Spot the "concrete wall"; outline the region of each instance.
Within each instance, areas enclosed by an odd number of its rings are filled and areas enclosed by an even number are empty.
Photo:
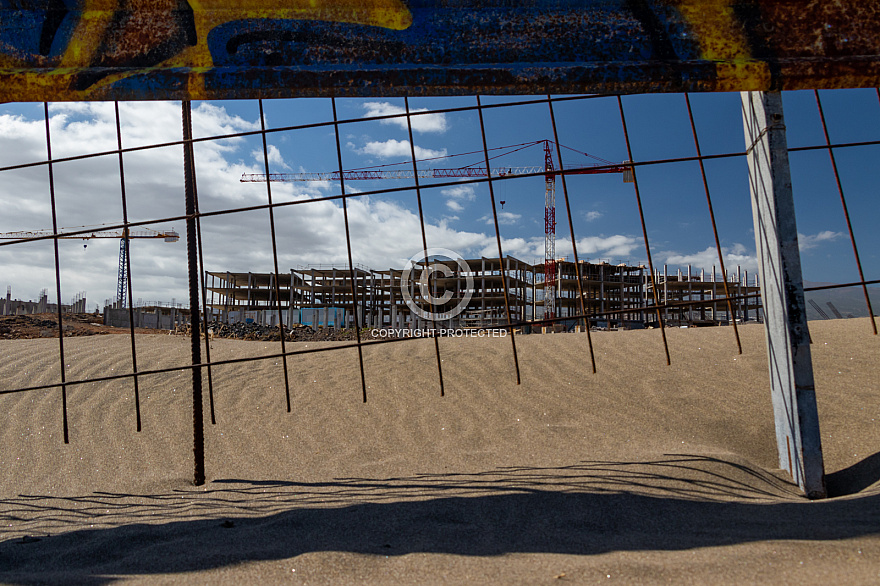
[[[133,312],[134,318],[134,327],[153,329],[163,329],[170,330],[181,324],[187,323],[187,317],[173,308],[135,308]],[[130,327],[130,314],[128,308],[113,308],[109,306],[104,308],[104,325],[116,327]]]

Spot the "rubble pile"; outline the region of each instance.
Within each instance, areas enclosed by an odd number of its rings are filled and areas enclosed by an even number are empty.
[[[228,324],[215,322],[209,323],[209,335],[214,338],[221,338],[260,341],[279,341],[280,337],[279,327],[252,323],[236,323]],[[292,328],[284,327],[284,341],[347,341],[356,339],[356,332],[352,329],[326,329],[320,328],[316,330],[308,326],[296,324]],[[175,333],[183,335],[189,335],[191,329],[190,324],[178,326]]]
[[[24,339],[44,337],[58,337],[58,320],[50,318],[54,314],[33,314],[30,315],[0,316],[0,339]],[[63,318],[64,337],[77,336],[86,336],[104,333],[102,325],[91,322],[101,319],[91,314],[65,314]]]

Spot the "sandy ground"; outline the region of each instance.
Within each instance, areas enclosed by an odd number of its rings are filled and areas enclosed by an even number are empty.
[[[516,337],[522,383],[517,385],[510,339],[440,339],[445,396],[441,398],[433,340],[368,346],[363,352],[368,401],[363,403],[356,348],[288,357],[292,412],[287,412],[282,360],[274,358],[212,367],[215,425],[210,424],[205,380],[207,484],[193,487],[191,386],[189,370],[142,376],[138,382],[143,430],[137,433],[132,380],[77,384],[68,390],[70,445],[63,444],[60,390],[0,395],[0,582],[12,584],[137,582],[359,584],[605,584],[880,583],[880,342],[865,319],[810,322],[828,484],[834,498],[807,502],[777,467],[762,325],[742,326],[743,354],[738,356],[730,327],[668,331],[672,366],[666,366],[659,331],[592,333],[598,374],[591,373],[586,333]],[[59,380],[58,339],[0,340],[0,387],[7,390]],[[66,380],[131,372],[130,340],[123,335],[64,339]],[[185,365],[190,357],[189,338],[146,334],[136,338],[138,370]],[[213,340],[213,361],[277,353],[278,343]],[[287,345],[300,350],[339,344],[302,342]]]

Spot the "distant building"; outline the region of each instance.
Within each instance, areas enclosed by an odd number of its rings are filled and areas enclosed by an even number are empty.
[[[48,298],[47,289],[43,289],[37,302],[32,300],[26,301],[18,299],[12,299],[11,286],[7,286],[6,298],[0,298],[0,315],[4,316],[17,315],[27,315],[51,313],[58,314],[58,305],[55,303],[48,303]],[[80,293],[75,296],[74,301],[70,305],[62,304],[61,309],[62,313],[87,313],[85,293]]]
[[[206,302],[212,317],[224,323],[253,322],[277,326],[279,318],[286,324],[303,324],[319,327],[353,327],[356,321],[363,328],[431,328],[431,322],[413,308],[438,315],[437,328],[487,327],[507,323],[508,308],[511,322],[538,326],[544,318],[544,263],[533,265],[509,256],[503,260],[483,258],[460,261],[439,261],[446,269],[432,272],[429,283],[421,284],[416,281],[424,265],[417,266],[408,279],[403,268],[378,270],[359,265],[352,268],[315,265],[300,267],[281,274],[206,271]],[[656,310],[648,309],[657,293],[663,319],[671,325],[712,325],[729,323],[731,319],[759,319],[758,284],[748,285],[739,273],[727,284],[732,297],[753,295],[753,299],[736,301],[729,315],[723,283],[719,276],[701,271],[699,275],[657,273],[652,280],[647,267],[605,263],[569,262],[559,258],[556,263],[556,316],[561,330],[580,324],[581,303],[592,327],[609,328],[640,328],[657,325]],[[426,302],[423,291],[444,302],[434,305]]]

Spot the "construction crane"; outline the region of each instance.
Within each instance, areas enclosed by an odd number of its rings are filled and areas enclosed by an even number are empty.
[[[555,243],[555,191],[556,177],[560,175],[573,175],[622,173],[624,182],[633,182],[631,162],[615,163],[584,153],[579,153],[600,162],[594,165],[574,167],[563,170],[557,168],[554,162],[551,146],[557,144],[550,140],[540,140],[527,143],[496,148],[491,150],[514,149],[518,150],[541,144],[544,152],[544,166],[513,167],[493,166],[490,173],[486,167],[468,166],[453,168],[391,169],[371,168],[325,172],[273,173],[267,174],[243,174],[240,182],[267,182],[290,182],[349,181],[391,179],[433,179],[458,178],[507,177],[543,174],[545,179],[545,209],[544,314],[545,319],[556,318],[555,306],[557,282]],[[452,155],[446,158],[462,155]]]
[[[81,230],[86,226],[75,228],[62,228],[57,234],[58,239],[79,239],[83,240],[100,239],[120,239],[120,246],[117,279],[117,299],[121,307],[125,307],[127,300],[127,287],[126,268],[128,261],[130,240],[148,238],[152,239],[161,238],[166,242],[178,242],[179,234],[173,230],[158,231],[147,228],[136,230],[125,228],[121,230],[101,230],[90,232]],[[34,238],[54,237],[56,233],[51,230],[34,230],[0,233],[0,240],[24,240]],[[73,233],[65,233],[65,229]]]

